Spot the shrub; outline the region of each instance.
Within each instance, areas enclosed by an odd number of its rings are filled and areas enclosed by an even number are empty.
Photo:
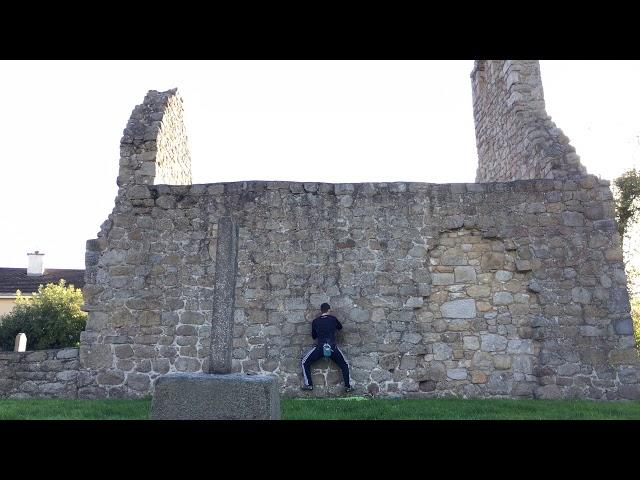
[[[83,302],[82,291],[71,285],[65,288],[65,281],[61,279],[58,284],[49,283],[45,286],[40,285],[37,293],[30,297],[23,297],[19,290],[14,309],[0,319],[0,349],[13,350],[16,335],[21,332],[27,335],[27,350],[38,350],[78,346],[80,334],[85,328],[87,314],[79,309]]]

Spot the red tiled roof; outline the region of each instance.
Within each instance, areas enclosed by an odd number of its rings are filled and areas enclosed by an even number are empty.
[[[60,279],[64,279],[67,285],[71,284],[78,288],[84,287],[84,276],[85,270],[71,269],[45,269],[44,274],[40,276],[27,275],[27,268],[0,268],[0,294],[6,295],[15,294],[16,290],[20,290],[22,294],[30,294],[38,291],[39,285],[45,285],[49,283],[58,283]]]

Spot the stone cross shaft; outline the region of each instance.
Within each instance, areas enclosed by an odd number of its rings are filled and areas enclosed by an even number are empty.
[[[231,373],[233,328],[237,261],[238,228],[230,216],[220,218],[218,225],[218,236],[217,240],[213,312],[211,334],[209,373],[216,374],[222,374]]]

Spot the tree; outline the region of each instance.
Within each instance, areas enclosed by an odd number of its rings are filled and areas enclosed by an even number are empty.
[[[631,311],[633,323],[635,339],[636,347],[640,351],[640,298],[636,297],[631,299]]]
[[[639,256],[637,228],[640,215],[640,173],[635,168],[627,171],[613,181],[614,185],[616,213],[616,218],[620,235],[622,239],[627,273],[628,287],[631,303],[631,311],[636,342],[636,346],[640,349],[640,272],[635,264]]]
[[[638,214],[640,211],[640,173],[634,168],[624,173],[613,181],[617,193],[615,201],[616,205],[616,218],[620,235],[623,239],[628,232],[629,225],[638,221]]]
[[[30,297],[26,297],[17,292],[16,305],[12,311],[0,318],[0,349],[13,350],[16,335],[21,332],[26,334],[28,350],[37,350],[69,347],[78,345],[80,334],[85,329],[87,313],[80,311],[83,300],[82,292],[71,284],[66,288],[64,280],[60,280],[58,284],[50,283],[45,286],[40,285],[37,293]]]

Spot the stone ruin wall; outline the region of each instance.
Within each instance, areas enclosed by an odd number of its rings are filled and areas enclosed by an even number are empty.
[[[191,185],[190,161],[182,118],[182,103],[175,90],[150,93],[134,111],[122,138],[118,195],[113,212],[103,224],[97,238],[87,241],[85,309],[89,314],[86,331],[82,333],[75,387],[78,398],[139,397],[153,392],[153,380],[166,373],[208,371],[218,220],[229,215],[239,227],[233,344],[233,371],[277,374],[283,394],[301,397],[301,357],[312,344],[310,324],[322,302],[328,301],[345,326],[338,339],[350,365],[357,393],[373,395],[622,399],[640,399],[640,364],[634,345],[622,253],[614,217],[612,196],[607,182],[585,174],[567,140],[541,114],[544,110],[541,86],[537,62],[477,62],[472,76],[480,168],[477,184],[377,183],[345,184],[278,182],[243,182]],[[322,359],[312,368],[316,396],[341,394],[343,384],[337,367]],[[30,371],[48,369],[31,365]],[[11,395],[28,395],[25,389]]]
[[[537,61],[481,62],[472,73],[481,181],[502,180],[509,182],[469,184],[382,183],[344,184],[277,182],[244,182],[191,185],[188,163],[186,144],[176,92],[150,92],[124,132],[117,204],[95,240],[87,241],[87,283],[84,296],[89,319],[80,350],[79,397],[141,396],[153,391],[153,380],[164,373],[207,371],[213,300],[217,228],[219,218],[230,215],[239,227],[233,350],[233,371],[276,374],[284,394],[301,395],[301,357],[311,345],[310,324],[322,302],[328,301],[345,324],[339,337],[359,393],[376,395],[435,396],[444,395],[614,399],[639,397],[638,356],[634,348],[625,275],[609,183],[587,175],[565,136],[546,117]],[[313,369],[316,396],[341,392],[341,377],[334,365],[322,359]],[[166,155],[165,171],[177,172],[167,186],[152,176],[160,145],[178,154]],[[179,130],[164,129],[166,142],[152,141],[168,110]]]
[[[144,185],[151,185],[155,183],[165,183],[177,185],[191,184],[191,162],[183,116],[182,98],[177,94],[177,88],[164,92],[150,91],[145,97],[143,103],[135,107],[124,131],[120,146],[119,174],[116,182],[120,188],[137,184]],[[117,200],[124,194],[120,189]]]
[[[166,372],[207,370],[218,220],[230,213],[239,226],[238,271],[236,280],[233,367],[234,372],[277,374],[284,394],[301,395],[300,359],[312,343],[309,326],[321,303],[328,300],[345,326],[339,337],[359,393],[378,395],[572,397],[603,399],[636,398],[640,392],[622,258],[608,183],[588,175],[577,181],[532,180],[503,183],[437,185],[418,183],[337,184],[274,182],[245,182],[183,186],[151,185],[133,188],[115,211],[102,238],[87,245],[97,259],[93,286],[84,293],[90,320],[82,337],[80,397],[145,395],[152,391],[153,380]],[[322,359],[313,371],[317,395],[341,393],[339,369]]]
[[[569,140],[546,113],[539,61],[508,61],[476,60],[472,76],[473,108],[479,164],[476,177],[476,182],[507,181],[526,179],[547,178],[560,179],[583,175],[586,171]]]

